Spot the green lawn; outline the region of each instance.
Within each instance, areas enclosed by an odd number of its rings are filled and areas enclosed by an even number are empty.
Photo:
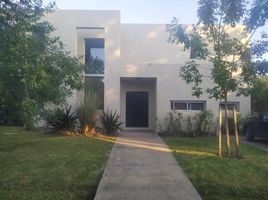
[[[82,137],[55,136],[37,132],[25,132],[22,128],[10,127],[0,127],[0,199],[6,199],[11,200],[15,199],[26,200],[60,200],[78,200],[93,199],[97,187],[103,171],[113,143],[106,141],[92,138]]]
[[[216,138],[193,138],[171,137],[164,138],[164,140],[174,152],[175,157],[186,173],[204,200],[263,200],[268,199],[268,153],[248,145],[242,145],[241,148],[242,155],[245,159],[236,159],[220,158],[216,157],[215,152],[217,152],[217,142]]]

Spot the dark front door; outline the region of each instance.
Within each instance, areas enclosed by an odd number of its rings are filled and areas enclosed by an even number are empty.
[[[148,92],[126,92],[126,127],[148,127]]]

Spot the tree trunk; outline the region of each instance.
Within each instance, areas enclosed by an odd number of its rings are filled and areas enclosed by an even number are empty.
[[[222,129],[221,131],[222,127],[222,113],[220,105],[219,108],[219,112],[218,127],[218,156],[221,157],[222,157]]]
[[[239,157],[240,157],[239,144],[240,146],[239,141],[238,128],[237,119],[237,115],[236,110],[234,105],[233,109],[233,113],[234,127],[235,136],[236,146],[236,156]]]
[[[227,93],[225,96],[225,129],[226,139],[227,155],[228,156],[230,157],[231,156],[230,141],[229,127],[228,124],[228,112],[227,97]]]

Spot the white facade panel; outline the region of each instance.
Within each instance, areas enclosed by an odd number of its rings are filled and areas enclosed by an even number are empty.
[[[122,80],[120,85],[120,78],[125,77],[131,77],[156,78],[156,83],[155,90],[149,87],[145,84],[144,89],[148,88],[156,99],[151,102],[155,108],[155,113],[150,113],[150,128],[155,128],[155,118],[163,119],[170,110],[170,100],[199,100],[192,96],[191,86],[187,85],[179,76],[180,69],[189,58],[189,51],[184,51],[182,46],[168,43],[168,34],[165,29],[165,25],[149,24],[120,24],[120,11],[69,11],[59,10],[52,14],[45,17],[56,29],[54,34],[60,36],[67,50],[71,52],[71,55],[78,56],[84,56],[85,49],[84,38],[90,37],[97,38],[104,38],[105,42],[105,56],[104,91],[105,95],[104,102],[104,109],[111,109],[120,111],[123,121],[125,114],[125,109],[124,94],[127,88],[142,90],[142,84],[135,85],[122,85]],[[240,114],[245,115],[250,114],[250,97],[235,97],[230,94],[229,101],[238,101],[240,104]],[[211,110],[217,117],[219,102],[209,98],[205,94],[200,97],[200,100],[205,100],[207,110]],[[83,94],[82,92],[75,92],[73,96],[68,100],[72,104],[77,105],[79,100]],[[200,68],[202,72],[209,74],[211,64],[203,60],[200,64]],[[203,83],[204,88],[212,85],[214,83],[207,77]],[[185,113],[194,113],[197,111],[182,111]]]

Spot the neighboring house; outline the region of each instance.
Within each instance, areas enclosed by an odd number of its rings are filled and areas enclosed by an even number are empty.
[[[179,76],[180,69],[190,57],[190,50],[184,51],[182,46],[168,43],[168,35],[165,24],[124,24],[120,22],[120,11],[59,10],[46,16],[46,19],[56,28],[55,35],[59,36],[65,45],[67,50],[74,56],[83,56],[82,60],[88,67],[85,75],[86,89],[89,85],[97,92],[100,103],[100,109],[110,109],[120,111],[122,121],[124,121],[127,128],[136,128],[155,129],[156,125],[156,119],[163,119],[169,111],[173,109],[185,113],[195,113],[203,109],[211,110],[216,116],[221,102],[210,99],[205,94],[198,99],[192,96],[191,86],[187,85]],[[240,97],[229,96],[230,105],[235,104],[242,115],[250,114],[250,98]],[[76,91],[72,97],[67,100],[76,107],[83,99],[84,91]],[[212,66],[208,62],[200,61],[200,70],[209,74],[209,68]],[[214,84],[208,77],[203,86]]]

